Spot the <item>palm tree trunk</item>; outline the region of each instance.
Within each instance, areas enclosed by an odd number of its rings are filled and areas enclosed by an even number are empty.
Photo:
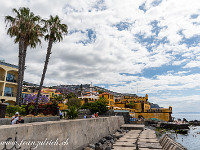
[[[38,109],[38,102],[41,92],[43,84],[45,77],[45,73],[46,75],[47,68],[49,61],[51,53],[52,46],[53,42],[53,39],[50,39],[48,45],[47,51],[46,58],[43,71],[42,77],[40,83],[39,90],[37,96],[37,98],[35,104],[35,115],[37,115]]]
[[[19,44],[19,54],[18,58],[19,56],[18,69],[18,85],[17,92],[16,101],[16,105],[19,105],[19,103],[21,99],[19,98],[21,98],[20,95],[21,95],[20,92],[21,85],[22,75],[22,69],[23,55],[24,44],[24,40],[22,39],[20,39]]]
[[[21,80],[20,93],[20,99],[19,104],[21,107],[22,100],[23,96],[22,98],[22,93],[23,83],[24,77],[25,65],[27,50],[27,45],[24,45],[23,54],[22,68],[22,75]]]

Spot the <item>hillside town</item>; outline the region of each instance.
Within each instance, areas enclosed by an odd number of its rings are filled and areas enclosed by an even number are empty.
[[[63,94],[74,93],[77,98],[81,100],[81,105],[88,103],[92,103],[102,98],[106,99],[108,105],[108,109],[114,110],[115,112],[122,111],[128,111],[131,117],[135,119],[140,119],[141,117],[147,119],[154,119],[166,121],[173,121],[171,116],[172,112],[172,107],[166,108],[154,108],[152,104],[148,100],[148,93],[143,97],[139,96],[135,94],[127,94],[114,92],[110,90],[101,87],[95,86],[91,83],[92,84],[70,85],[62,85],[47,87],[42,88],[41,92],[41,96],[42,100],[41,103],[43,103],[52,99],[55,99],[55,97],[61,97],[60,101],[59,101],[58,105],[61,111],[68,109],[67,103],[69,99],[63,96]],[[17,83],[18,71],[17,66],[1,61],[0,60],[1,78],[0,85],[1,93],[0,97],[1,101],[10,105],[15,105],[16,99]],[[24,82],[22,92],[22,104],[27,104],[34,101],[38,92],[39,86],[37,85],[26,82]]]

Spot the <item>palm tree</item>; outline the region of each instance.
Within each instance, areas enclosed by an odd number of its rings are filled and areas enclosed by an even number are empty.
[[[47,33],[46,37],[45,35],[45,40],[48,40],[48,44],[46,58],[43,70],[43,72],[40,83],[39,90],[37,96],[35,107],[35,115],[37,115],[38,104],[38,100],[41,93],[41,91],[45,77],[46,72],[50,57],[53,44],[54,43],[59,42],[63,40],[63,35],[67,35],[68,31],[67,32],[68,28],[66,24],[61,24],[61,20],[60,20],[59,16],[56,15],[55,17],[52,16],[51,15],[49,20],[43,20],[44,24],[45,24],[44,28],[46,29]]]
[[[35,16],[33,12],[30,12],[30,9],[28,8],[23,7],[18,10],[14,8],[12,11],[15,13],[15,17],[10,16],[6,16],[5,19],[6,24],[7,23],[6,28],[8,24],[9,26],[9,27],[6,33],[12,37],[15,37],[14,43],[19,43],[19,50],[18,75],[18,85],[17,92],[16,103],[17,105],[21,105],[22,93],[23,80],[25,67],[25,62],[27,50],[28,45],[29,46],[33,48],[35,48],[38,42],[39,44],[40,42],[39,37],[42,36],[41,28],[39,24],[40,18],[39,16]]]

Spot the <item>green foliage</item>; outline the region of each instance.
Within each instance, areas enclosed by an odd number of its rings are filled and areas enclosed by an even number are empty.
[[[134,108],[135,105],[136,104],[131,102],[125,105],[129,108]]]
[[[78,110],[75,106],[71,106],[70,105],[69,110],[66,111],[67,113],[68,118],[70,119],[74,119],[78,117]]]
[[[77,98],[73,98],[69,99],[69,101],[67,102],[67,106],[70,107],[75,106],[76,108],[80,108],[81,106],[81,100]]]
[[[96,101],[93,103],[86,103],[80,108],[84,109],[88,109],[93,113],[99,112],[100,116],[101,115],[108,111],[107,105],[108,107],[107,99],[106,101],[103,97],[102,99],[100,99]]]
[[[29,113],[32,113],[34,111],[35,107],[34,105],[30,105],[29,107],[28,105],[28,109]]]
[[[25,116],[27,114],[26,111],[26,106],[28,105],[21,105],[19,113],[21,114],[19,115]]]
[[[62,102],[64,100],[62,95],[56,95],[53,97],[53,101],[54,100],[58,102]]]
[[[7,106],[6,110],[6,114],[10,117],[13,117],[11,116],[15,115],[16,112],[19,112],[20,108],[19,106],[18,106],[11,105]]]
[[[102,90],[98,90],[98,93],[101,94],[104,92]]]
[[[8,105],[6,109],[6,113],[9,117],[13,117],[11,116],[15,115],[16,112],[19,112],[19,114],[24,116],[25,114],[26,116],[26,108],[25,110],[26,105],[22,105],[22,107],[20,107],[17,105],[18,106],[10,105],[9,106]]]
[[[75,93],[71,92],[64,97],[68,99],[68,100],[72,98],[76,98],[76,97]]]

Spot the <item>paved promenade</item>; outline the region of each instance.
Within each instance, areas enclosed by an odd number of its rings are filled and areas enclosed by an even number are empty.
[[[114,150],[162,150],[162,148],[157,138],[156,137],[155,131],[148,129],[144,130],[138,129],[134,130],[131,130],[118,140],[113,145]]]

